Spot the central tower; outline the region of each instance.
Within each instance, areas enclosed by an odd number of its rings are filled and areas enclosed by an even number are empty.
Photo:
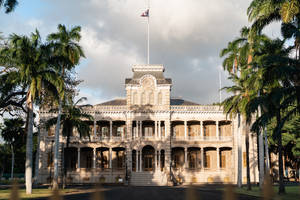
[[[134,109],[138,108],[142,109],[161,110],[170,110],[170,95],[172,83],[172,80],[164,77],[164,67],[161,65],[134,65],[132,68],[133,73],[133,77],[125,80],[126,88],[126,93],[127,105],[130,109]]]

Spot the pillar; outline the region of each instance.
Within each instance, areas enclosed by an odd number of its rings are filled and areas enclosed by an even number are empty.
[[[139,126],[140,130],[139,136],[141,139],[143,135],[142,134],[142,121],[140,121],[140,128]]]
[[[219,139],[219,121],[216,121],[216,135],[218,141]]]
[[[109,148],[109,168],[112,169],[112,148]]]
[[[158,130],[159,138],[161,138],[161,121],[158,121]]]
[[[140,166],[140,170],[139,168],[140,172],[142,172],[142,151],[138,151],[140,152],[139,156],[140,154],[139,158],[140,156],[140,164],[139,162]]]
[[[95,138],[97,134],[96,129],[96,119],[94,117],[94,136]]]
[[[110,140],[112,140],[112,127],[113,123],[114,122],[110,121]]]
[[[200,121],[200,137],[202,140],[204,135],[203,134],[203,121]]]
[[[219,171],[220,167],[220,151],[218,147],[217,149],[217,168]]]
[[[138,131],[139,129],[138,130],[139,125],[139,121],[136,121],[136,126],[134,130],[134,133],[133,138],[137,138]]]
[[[164,137],[168,136],[167,135],[167,130],[166,121],[164,121],[165,132],[165,136]],[[171,134],[171,133],[170,132],[170,134]]]
[[[78,161],[77,168],[80,169],[80,148],[78,148]]]
[[[158,154],[158,171],[162,170],[161,169],[161,152],[159,149]]]
[[[204,170],[204,148],[201,148],[201,169]]]
[[[138,172],[138,161],[139,151],[136,151],[136,172]]]
[[[155,138],[159,137],[158,134],[157,127],[158,129],[157,125],[157,121],[155,121]]]
[[[155,162],[154,167],[155,167],[154,170],[157,171],[157,155],[158,155],[156,150],[155,149],[154,158],[154,164]]]
[[[184,121],[184,135],[185,133],[184,138],[185,139],[187,139],[187,121]]]
[[[184,150],[185,155],[184,156],[184,168],[188,168],[188,162],[187,164],[188,160],[187,162],[187,156],[188,150],[187,152],[187,147],[185,147]]]
[[[93,148],[93,167],[95,170],[96,166],[96,148]]]

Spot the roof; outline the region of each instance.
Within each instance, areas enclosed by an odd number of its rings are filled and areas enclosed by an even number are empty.
[[[123,106],[127,105],[126,99],[125,98],[123,99],[116,99],[104,102],[104,103],[97,104],[97,105],[102,106]],[[183,106],[196,105],[200,105],[200,104],[189,101],[179,98],[171,98],[171,100],[170,104],[173,105]]]
[[[123,106],[127,105],[126,99],[125,98],[123,99],[116,99],[108,101],[103,103],[98,104],[96,105],[105,106]]]
[[[179,98],[174,98],[172,99],[171,97],[170,104],[173,105],[180,105],[184,106],[189,105],[200,105],[200,104],[189,101]]]

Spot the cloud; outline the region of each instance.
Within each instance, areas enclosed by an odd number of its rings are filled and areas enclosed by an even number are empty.
[[[215,102],[219,99],[218,93],[219,85],[218,75],[222,60],[218,55],[222,48],[226,47],[227,43],[236,37],[243,26],[248,24],[246,10],[251,0],[163,0],[151,0],[150,23],[150,56],[152,64],[164,64],[166,69],[165,76],[173,79],[172,96],[181,96],[193,101],[205,104]],[[44,31],[53,32],[58,23],[66,24],[70,27],[77,25],[82,26],[82,39],[81,44],[84,48],[87,59],[85,59],[77,70],[79,78],[85,81],[80,87],[83,95],[89,96],[90,102],[99,102],[116,97],[125,96],[125,89],[124,84],[125,78],[132,76],[131,68],[132,64],[143,64],[146,60],[146,46],[147,20],[139,16],[147,7],[147,0],[63,0],[47,0],[47,9],[43,8],[44,12],[37,17],[33,15],[25,24],[21,17],[13,18],[14,23],[3,31],[7,32],[18,31],[18,28],[26,26],[26,31],[35,25]],[[222,83],[231,84],[226,79],[226,74],[222,71]],[[27,3],[33,3],[38,0],[31,0]],[[2,20],[0,25],[5,24]],[[18,14],[18,8],[15,13]]]

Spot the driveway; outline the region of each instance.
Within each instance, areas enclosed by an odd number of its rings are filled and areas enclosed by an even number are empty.
[[[101,189],[102,193],[104,197],[104,200],[186,200],[186,187],[137,187],[129,186],[131,187],[119,186],[107,186],[102,188]],[[195,191],[197,198],[191,198],[194,200],[198,199],[205,200],[223,200],[223,192],[213,187],[202,187],[198,187]],[[90,200],[92,196],[93,192],[90,191],[85,193],[64,195],[64,200]],[[252,196],[241,195],[237,198],[240,200],[252,200],[259,199]]]

